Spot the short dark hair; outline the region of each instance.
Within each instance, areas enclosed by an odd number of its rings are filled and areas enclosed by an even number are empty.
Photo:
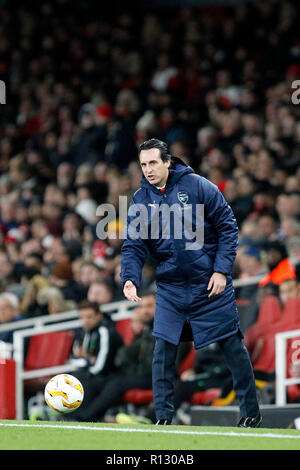
[[[164,142],[158,139],[152,138],[140,144],[138,151],[138,156],[142,150],[148,150],[154,148],[158,148],[156,149],[160,150],[160,155],[163,162],[165,162],[169,160],[171,160],[171,155],[169,151],[168,145]]]
[[[90,285],[90,286],[95,285],[103,285],[109,292],[113,293],[113,285],[111,281],[107,279],[97,279],[99,280],[94,280]]]
[[[88,300],[84,300],[81,302],[80,303],[78,307],[78,310],[81,310],[90,309],[94,311],[98,314],[102,314],[101,310],[100,309],[99,304],[96,302],[92,302]]]

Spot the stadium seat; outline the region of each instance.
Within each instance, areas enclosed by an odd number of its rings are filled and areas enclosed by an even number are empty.
[[[65,363],[69,357],[71,351],[74,334],[72,331],[57,331],[59,332],[54,332],[37,335],[31,337],[29,343],[24,366],[25,370],[30,370],[61,365]]]
[[[300,336],[297,338],[292,338],[287,340],[287,363],[286,368],[287,374],[287,378],[294,377],[291,371],[291,367],[295,361],[300,361]],[[288,402],[294,402],[300,398],[300,384],[293,384],[287,386],[287,392]]]
[[[221,393],[221,389],[219,388],[210,388],[212,389],[207,389],[207,390],[194,393],[189,401],[191,405],[207,405],[214,400],[215,400],[219,397]]]
[[[71,351],[74,335],[73,331],[57,331],[59,332],[54,332],[37,335],[31,337],[29,343],[24,365],[24,370],[33,370],[65,364],[69,357]],[[50,377],[42,377],[38,378],[25,380],[25,387],[36,390],[47,383]]]
[[[152,390],[135,389],[131,389],[124,394],[123,399],[124,403],[130,403],[136,405],[142,405],[149,404],[153,402],[153,394]],[[193,405],[203,405],[208,404],[215,399],[218,398],[222,390],[217,388],[213,388],[205,391],[197,392],[192,395],[190,402]],[[178,371],[179,376],[186,370],[191,368],[195,365],[196,352],[193,346],[192,346],[188,354],[183,360],[180,365]]]
[[[262,302],[260,307],[257,321],[246,330],[244,336],[244,341],[251,356],[252,351],[254,350],[255,344],[259,337],[263,334],[273,325],[281,319],[282,315],[282,311],[280,303],[277,297],[273,296],[267,296]]]
[[[268,332],[267,334],[261,336],[260,339],[262,342],[262,347],[260,351],[257,359],[253,363],[253,368],[256,370],[267,372],[267,373],[275,371],[275,364],[276,350],[275,337],[276,333],[292,330],[300,329],[300,322],[296,323],[290,323],[278,322],[278,324],[274,325]],[[289,348],[289,340],[287,343],[287,352]]]
[[[298,384],[287,385],[287,394],[289,404],[294,402],[300,398],[300,385]]]
[[[148,404],[152,402],[153,400],[153,394],[152,390],[135,389],[131,389],[126,392],[123,397],[123,401],[137,405]]]
[[[272,332],[271,334],[266,334],[261,336],[260,339],[262,342],[262,347],[259,354],[258,358],[253,363],[253,369],[257,371],[262,371],[267,373],[271,373],[275,371],[275,336]]]
[[[136,405],[144,405],[149,404],[153,402],[153,394],[152,390],[132,389],[124,393],[123,400],[126,403],[130,403]],[[189,401],[193,405],[206,405],[220,396],[221,389],[217,388],[212,388],[207,390],[194,393]]]
[[[153,400],[153,394],[152,390],[136,389],[131,389],[124,394],[123,399],[124,403],[129,403],[137,405],[146,404],[150,404]],[[192,346],[190,350],[179,366],[178,373],[180,375],[186,370],[193,367],[195,362],[196,352]],[[123,327],[126,333],[126,323],[125,326],[121,325],[121,331]],[[122,322],[125,320],[121,320]]]
[[[300,323],[300,299],[294,298],[290,299],[285,303],[281,317],[278,321],[274,322],[267,327],[267,332],[275,334],[279,332],[287,331],[297,329]]]
[[[121,336],[123,340],[125,345],[129,345],[132,341],[134,337],[134,332],[131,325],[131,321],[130,317],[125,319],[119,320],[116,321],[116,328],[118,332]]]
[[[15,388],[15,376],[16,372],[15,361],[12,359],[8,359],[1,357],[0,360],[0,419],[16,419],[16,411]]]
[[[178,373],[179,376],[186,370],[194,367],[196,358],[196,351],[193,346],[192,346],[190,350],[179,366]]]

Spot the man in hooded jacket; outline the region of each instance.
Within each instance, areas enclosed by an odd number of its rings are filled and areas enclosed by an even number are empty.
[[[149,252],[158,262],[156,273],[157,290],[153,334],[156,339],[153,357],[152,381],[157,424],[170,424],[174,413],[174,390],[176,353],[183,331],[191,331],[196,350],[218,341],[232,375],[234,388],[239,399],[241,416],[238,427],[258,427],[261,421],[253,371],[248,352],[243,343],[231,274],[238,243],[238,227],[232,210],[217,187],[206,179],[194,173],[193,169],[177,158],[170,155],[166,144],[156,138],[142,143],[139,149],[139,158],[143,174],[140,189],[133,195],[128,212],[126,236],[122,249],[122,267],[121,274],[124,296],[131,301],[139,301],[138,290],[141,282],[142,268]]]

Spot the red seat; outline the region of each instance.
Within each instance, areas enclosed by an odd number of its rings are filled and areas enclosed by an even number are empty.
[[[37,335],[31,337],[29,343],[24,366],[25,370],[38,369],[57,365],[61,365],[65,363],[69,357],[71,351],[74,334],[72,331],[57,331],[59,332],[54,332]]]
[[[266,372],[274,372],[275,370],[276,347],[275,338],[276,333],[278,333],[293,330],[300,329],[300,322],[297,324],[293,324],[278,322],[278,325],[274,326],[271,331],[266,334],[261,336],[260,339],[262,342],[262,349],[260,350],[258,358],[253,363],[253,368],[256,370],[260,370]]]
[[[132,389],[124,393],[123,400],[127,403],[131,403],[137,405],[148,404],[153,402],[153,394],[152,390]],[[194,393],[189,401],[193,405],[205,405],[216,399],[220,396],[221,390],[220,388],[212,388],[207,390]]]
[[[125,345],[128,345],[133,341],[134,337],[134,332],[131,325],[131,321],[130,317],[125,319],[119,320],[116,321],[116,328],[118,332],[121,336],[123,340]]]
[[[221,392],[221,388],[210,388],[212,389],[207,389],[207,390],[194,393],[189,401],[192,405],[207,405],[214,400],[220,397]]]
[[[293,377],[292,373],[291,368],[294,363],[299,364],[299,371],[300,369],[300,336],[296,338],[291,338],[287,340],[287,363],[286,368],[287,374],[287,378]],[[289,402],[293,402],[297,400],[300,396],[300,384],[293,384],[287,386],[287,394]]]
[[[131,403],[136,405],[149,404],[153,402],[153,394],[152,390],[135,389],[131,389],[124,394],[123,399],[126,403]],[[212,388],[205,391],[199,392],[194,393],[189,401],[193,405],[203,405],[208,404],[212,401],[220,396],[221,389],[217,388]],[[184,371],[193,367],[195,363],[196,353],[195,349],[191,347],[190,351],[180,364],[178,371],[180,376]]]
[[[178,370],[178,374],[180,377],[182,373],[188,369],[190,369],[194,367],[196,358],[196,351],[193,346],[192,346],[189,352],[183,360],[179,366]]]
[[[268,373],[274,372],[275,368],[275,334],[267,334],[262,336],[261,335],[262,346],[258,358],[253,363],[253,369],[261,371]]]
[[[275,370],[275,337],[276,333],[283,332],[300,328],[300,299],[294,298],[295,299],[290,299],[285,303],[282,315],[279,321],[276,322],[267,328],[267,334],[262,335],[261,338],[263,342],[263,348],[260,353],[258,359],[253,363],[253,367],[259,370],[263,370],[266,372],[270,372]]]
[[[137,405],[148,404],[153,402],[153,394],[152,390],[132,389],[124,393],[123,400],[127,403],[131,403]],[[208,404],[219,397],[222,389],[216,388],[212,388],[205,391],[199,392],[194,393],[189,401],[193,405],[203,405]]]
[[[292,377],[291,368],[292,364],[299,364],[300,362],[300,334],[299,337],[287,339],[286,343],[287,349],[287,377]]]
[[[138,405],[151,403],[153,400],[153,394],[152,390],[135,389],[131,389],[124,393],[123,399],[126,403],[130,403]]]
[[[244,341],[250,354],[251,354],[255,346],[256,341],[261,335],[266,333],[271,326],[276,322],[280,320],[282,316],[282,311],[280,303],[277,297],[273,296],[267,296],[262,302],[260,307],[257,321],[246,330],[244,336]]]
[[[189,401],[193,405],[204,405],[208,404],[212,401],[220,396],[221,389],[217,388],[213,388],[203,391],[195,392],[192,396]],[[192,345],[189,353],[187,355],[180,365],[178,372],[180,376],[185,370],[193,368],[195,366],[196,356],[196,351]]]
[[[24,370],[33,370],[65,364],[70,355],[75,332],[71,331],[57,331],[59,332],[54,332],[31,336],[29,343],[24,365]],[[46,376],[40,378],[25,380],[25,386],[36,389],[45,384],[51,377]]]
[[[295,329],[300,323],[300,299],[294,298],[287,301],[284,306],[282,315],[279,321],[276,322],[268,328],[268,332],[272,333],[276,333],[282,331],[286,331]]]

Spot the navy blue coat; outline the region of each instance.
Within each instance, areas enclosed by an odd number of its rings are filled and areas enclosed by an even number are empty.
[[[173,158],[164,194],[142,177],[140,188],[134,195],[129,206],[126,238],[122,247],[122,263],[121,276],[123,285],[129,279],[139,288],[144,263],[149,251],[158,262],[156,273],[157,291],[153,335],[178,345],[185,321],[189,322],[192,330],[195,348],[200,348],[240,331],[239,320],[231,274],[238,243],[238,227],[232,210],[217,187],[205,178],[195,174],[192,168],[186,165],[179,159]],[[196,204],[204,204],[204,218],[201,222],[204,230],[204,240],[192,249],[186,249],[191,240],[189,235],[177,237],[178,229],[172,217],[166,227],[160,218],[159,237],[150,235],[154,211],[160,209],[163,203],[170,207],[175,204],[177,212],[181,208],[192,220],[192,229],[196,229]],[[215,272],[227,274],[226,289],[220,294],[209,298],[207,288],[211,275]],[[131,228],[141,213],[145,215],[138,220],[145,220],[141,237],[134,236]],[[145,209],[134,216],[131,212],[134,204],[141,204]],[[169,230],[169,236],[161,236],[165,229]],[[147,236],[143,235],[148,228]]]

